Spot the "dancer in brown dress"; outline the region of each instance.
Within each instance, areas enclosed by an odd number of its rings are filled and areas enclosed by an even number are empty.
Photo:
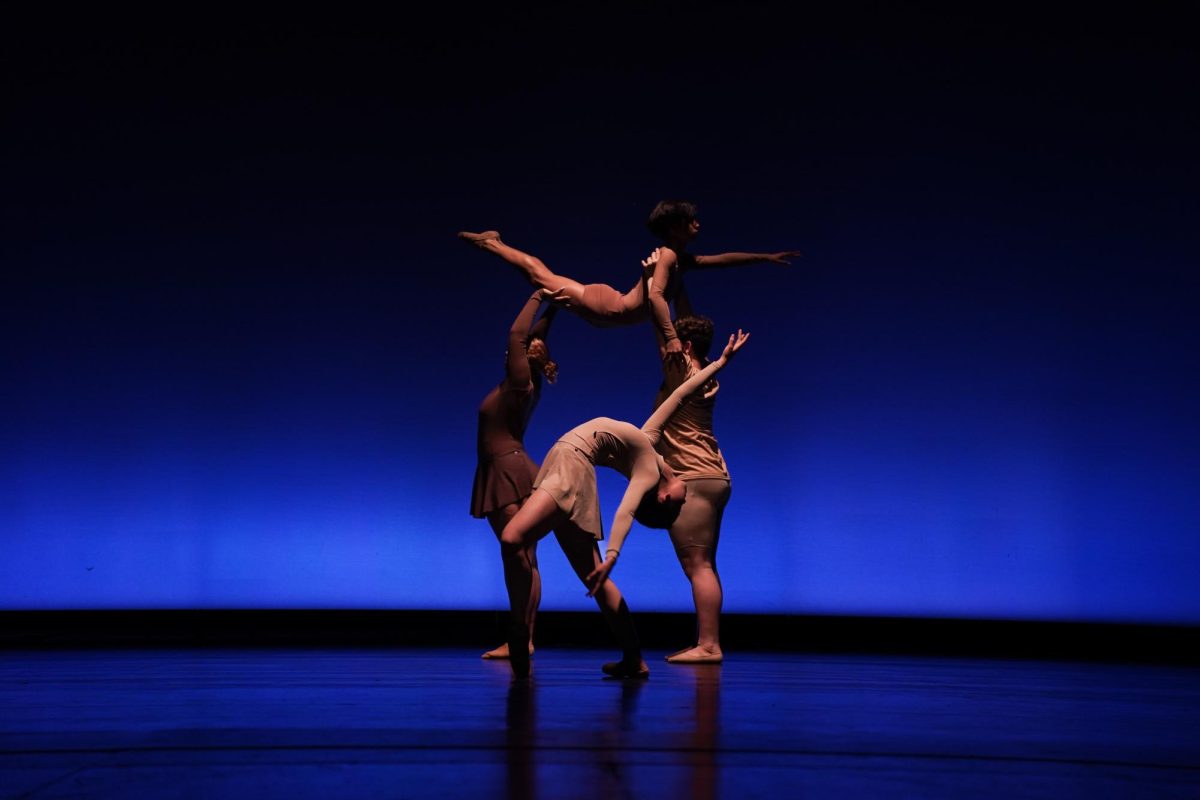
[[[530,417],[540,397],[542,375],[552,383],[557,377],[557,364],[550,358],[546,342],[557,307],[551,304],[535,325],[534,319],[543,299],[543,290],[537,290],[525,303],[509,330],[505,377],[484,399],[479,407],[477,434],[478,461],[473,484],[470,513],[477,518],[486,518],[498,539],[507,523],[532,491],[539,467],[526,453],[522,440]],[[529,553],[532,569],[531,599],[528,622],[531,634],[528,650],[533,653],[532,634],[541,594],[541,581],[534,544]],[[508,642],[484,653],[482,658],[509,658]]]
[[[622,647],[622,660],[604,666],[604,671],[615,677],[645,677],[648,673],[628,609],[616,585],[608,579],[640,504],[677,507],[684,501],[685,488],[654,449],[664,425],[688,395],[705,384],[745,343],[749,335],[741,332],[731,336],[721,356],[675,389],[640,429],[627,422],[602,417],[591,420],[565,433],[548,453],[534,483],[535,490],[500,534],[511,611],[509,647],[513,673],[520,678],[528,674],[528,621],[532,582],[531,546],[553,529],[567,558],[596,601]],[[594,542],[602,537],[595,473],[596,466],[611,467],[630,480],[612,522],[604,560]]]
[[[585,284],[555,273],[541,260],[504,243],[496,230],[479,233],[460,232],[458,236],[480,248],[496,255],[523,272],[532,285],[547,290],[549,299],[569,308],[589,322],[598,326],[631,325],[652,317],[657,333],[667,343],[666,350],[670,357],[680,359],[682,350],[671,322],[670,305],[683,290],[682,275],[687,270],[734,266],[759,262],[786,264],[788,258],[799,255],[798,251],[771,253],[728,253],[712,256],[692,256],[685,249],[700,231],[695,204],[684,201],[662,201],[654,208],[647,222],[649,229],[664,242],[664,251],[650,269],[643,268],[642,274],[631,289],[623,294],[607,284]]]

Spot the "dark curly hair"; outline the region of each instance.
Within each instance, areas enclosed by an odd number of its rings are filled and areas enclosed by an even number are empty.
[[[674,322],[675,331],[681,342],[690,342],[694,353],[701,359],[707,359],[711,348],[714,332],[714,322],[707,317],[699,315],[678,317]]]
[[[665,200],[659,202],[651,212],[646,223],[649,230],[656,236],[664,239],[670,231],[680,224],[686,225],[697,218],[697,207],[689,201],[677,200]]]

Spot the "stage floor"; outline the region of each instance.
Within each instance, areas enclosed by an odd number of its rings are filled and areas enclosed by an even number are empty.
[[[449,649],[159,650],[0,652],[0,796],[7,798],[129,797],[154,798],[419,798],[423,797],[638,798],[954,797],[989,798],[1200,797],[1200,670],[1184,667],[986,659],[734,653],[722,666],[684,667],[664,664],[660,652],[650,653],[652,676],[646,681],[604,681],[598,668],[613,652],[542,649],[529,682],[513,682],[506,663],[481,661],[476,650]]]

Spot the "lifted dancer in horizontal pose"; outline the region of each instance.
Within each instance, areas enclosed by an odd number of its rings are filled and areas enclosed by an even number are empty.
[[[477,434],[478,461],[473,484],[470,512],[473,517],[487,519],[498,540],[505,526],[532,491],[539,467],[526,453],[522,440],[529,420],[540,397],[542,376],[552,383],[557,377],[557,365],[550,357],[546,342],[557,307],[551,304],[535,325],[534,318],[543,300],[543,290],[537,290],[525,303],[509,330],[504,379],[485,397],[479,408]],[[541,594],[541,579],[534,545],[530,549],[529,558],[533,569],[528,623],[531,634],[528,653],[533,654],[532,633]],[[482,658],[509,658],[508,642],[484,653]]]
[[[682,273],[689,270],[733,266],[758,262],[788,264],[787,258],[799,255],[799,250],[770,253],[728,253],[711,256],[694,256],[686,252],[686,248],[699,232],[695,205],[685,201],[662,201],[652,211],[647,222],[648,228],[664,242],[663,251],[651,269],[644,268],[636,284],[624,294],[606,284],[584,284],[554,272],[540,259],[503,243],[495,230],[480,233],[460,232],[457,236],[498,256],[524,273],[531,284],[550,292],[549,299],[567,307],[595,326],[636,325],[652,315],[656,330],[666,343],[667,354],[682,361],[682,350],[671,322],[669,305],[682,290]]]
[[[602,417],[591,420],[564,434],[548,453],[534,483],[535,490],[501,533],[501,547],[510,602],[509,650],[514,676],[528,676],[529,612],[532,582],[531,546],[553,529],[571,565],[596,601],[623,649],[622,660],[604,665],[604,671],[612,677],[646,677],[649,672],[642,655],[629,610],[615,584],[608,579],[640,505],[676,510],[685,499],[685,488],[654,449],[664,425],[689,394],[703,386],[745,343],[749,335],[740,331],[732,336],[720,357],[677,387],[640,429],[629,423]],[[599,465],[615,469],[630,480],[612,521],[605,558],[601,559],[595,541],[603,538],[594,469]]]

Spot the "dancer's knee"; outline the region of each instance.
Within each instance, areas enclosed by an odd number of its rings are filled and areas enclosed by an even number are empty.
[[[505,527],[500,536],[500,541],[501,551],[503,555],[508,556],[514,555],[522,551],[525,547],[523,532],[515,529],[510,525]]]
[[[682,568],[689,577],[703,570],[715,571],[712,548],[697,546],[688,546],[677,548],[676,553]]]

